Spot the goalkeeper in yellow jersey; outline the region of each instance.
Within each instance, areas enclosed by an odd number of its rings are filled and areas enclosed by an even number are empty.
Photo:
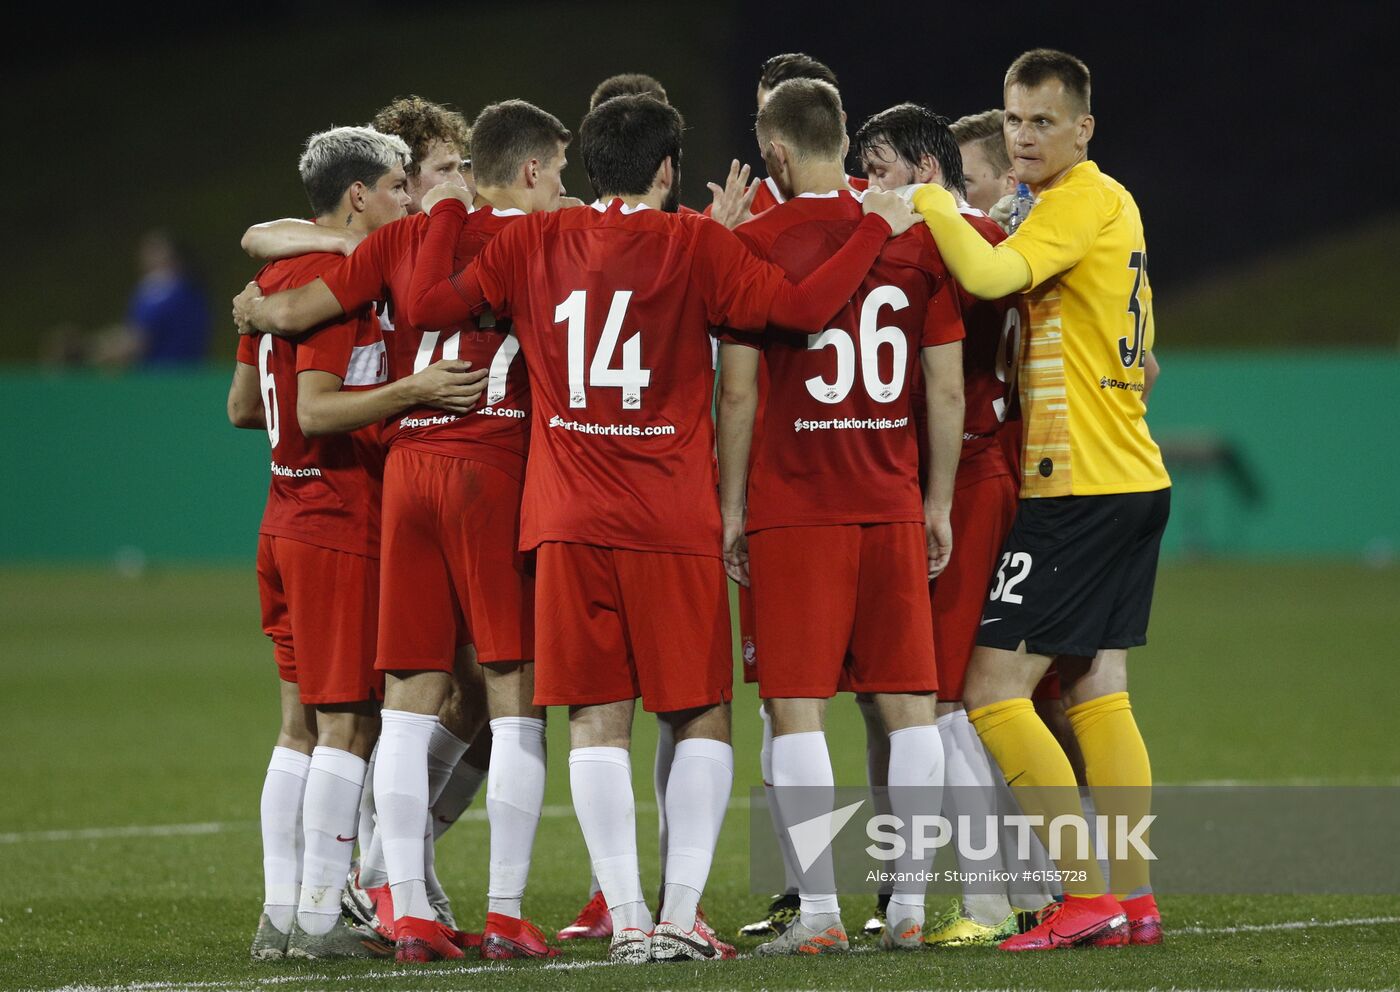
[[[1109,852],[1116,855],[1106,881],[1092,856],[1079,858],[1071,829],[1059,861],[1066,898],[1034,928],[999,945],[1006,950],[1161,942],[1161,924],[1142,851],[1132,843],[1132,830],[1149,811],[1151,777],[1147,751],[1128,702],[1126,665],[1128,649],[1145,643],[1160,541],[1169,514],[1170,480],[1144,420],[1154,327],[1142,223],[1132,195],[1087,157],[1093,131],[1089,70],[1078,58],[1042,48],[1017,57],[1005,78],[1005,139],[1016,175],[1037,197],[1036,205],[1012,236],[993,247],[960,217],[955,199],[941,186],[921,186],[913,197],[954,277],[967,291],[986,300],[1023,292],[1030,312],[1018,376],[1024,433],[1019,507],[988,596],[963,694],[970,719],[1028,813],[1053,817],[1080,813],[1074,775],[1064,752],[1032,708],[1031,692],[1052,664],[1058,667],[1070,722],[1081,747],[1098,814],[1109,818]]]

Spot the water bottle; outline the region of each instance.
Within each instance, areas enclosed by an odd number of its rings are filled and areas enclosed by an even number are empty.
[[[1028,215],[1035,204],[1035,198],[1026,183],[1019,183],[1016,188],[1009,220],[1008,233],[1014,233]]]

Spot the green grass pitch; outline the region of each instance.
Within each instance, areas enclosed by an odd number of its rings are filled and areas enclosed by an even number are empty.
[[[1274,988],[1391,987],[1400,975],[1400,896],[1163,897],[1168,939],[1165,947],[1012,956],[992,951],[851,954],[846,960],[747,960],[699,966],[609,967],[601,943],[571,944],[557,964],[490,965],[473,959],[410,970],[387,964],[250,964],[246,951],[262,896],[257,810],[261,781],[277,724],[275,672],[258,624],[252,567],[162,571],[132,581],[99,570],[0,570],[0,671],[3,675],[0,835],[0,988],[297,989],[540,988],[574,989]],[[1390,670],[1400,641],[1400,571],[1343,566],[1197,564],[1164,567],[1159,584],[1152,645],[1134,654],[1132,695],[1159,783],[1219,780],[1400,784],[1394,718],[1400,711],[1400,689]],[[549,931],[569,922],[586,895],[588,868],[581,836],[568,810],[566,727],[559,711],[550,716],[551,778],[525,910]],[[731,808],[704,904],[723,935],[758,916],[767,900],[748,891],[747,809]],[[463,926],[480,929],[484,918],[487,826],[478,809],[443,839],[437,863]],[[634,750],[639,835],[648,890],[655,885],[655,816],[650,783],[654,721],[639,713]],[[863,783],[863,736],[853,704],[839,701],[831,709],[832,752],[840,785]],[[736,797],[758,779],[756,697],[743,687],[735,703]],[[844,901],[848,927],[868,916],[868,896]],[[143,828],[181,825],[167,836]]]

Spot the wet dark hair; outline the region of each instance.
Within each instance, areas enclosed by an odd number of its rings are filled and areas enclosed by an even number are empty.
[[[944,185],[966,197],[966,186],[960,150],[947,119],[919,104],[903,103],[879,112],[867,120],[855,134],[854,143],[857,155],[863,163],[875,145],[888,144],[899,158],[915,167],[925,154],[932,156],[939,164]]]

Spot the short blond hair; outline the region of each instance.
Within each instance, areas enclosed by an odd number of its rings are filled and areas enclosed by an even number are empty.
[[[964,116],[951,125],[953,136],[959,145],[970,144],[979,145],[988,161],[1000,176],[1011,170],[1011,161],[1007,151],[1004,133],[1004,113],[997,108],[976,114]]]
[[[382,176],[397,166],[406,167],[411,157],[410,150],[403,140],[368,127],[347,126],[333,128],[310,136],[299,162],[298,168],[314,214],[319,217],[334,209],[349,188],[357,181],[373,188]]]

